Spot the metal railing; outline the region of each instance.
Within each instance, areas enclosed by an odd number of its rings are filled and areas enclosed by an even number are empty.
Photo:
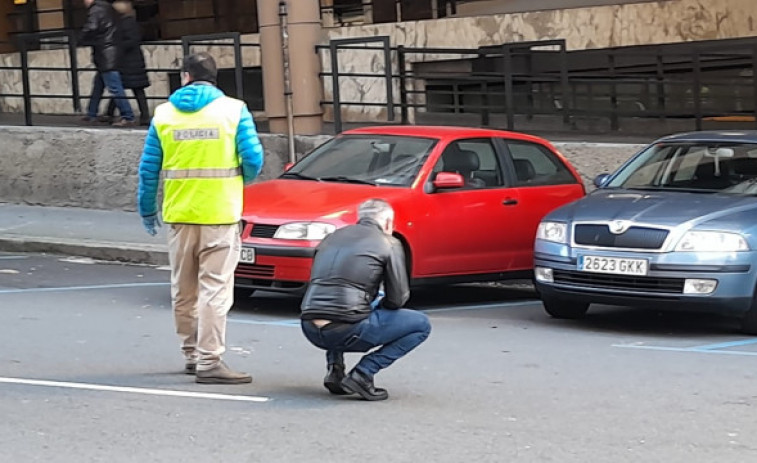
[[[476,124],[482,126],[503,125],[512,131],[541,115],[560,121],[564,128],[571,128],[580,117],[606,120],[613,131],[622,130],[622,121],[630,119],[691,120],[695,130],[702,130],[704,122],[737,120],[744,124],[757,119],[757,38],[670,45],[632,47],[567,52],[564,40],[554,40],[512,43],[475,49],[391,47],[386,36],[362,39],[335,40],[317,49],[331,54],[322,61],[331,63],[331,69],[322,73],[325,88],[333,97],[321,103],[333,108],[335,132],[343,129],[343,112],[355,108],[383,108],[387,122],[394,122],[395,110],[399,110],[399,122],[405,124],[431,118],[442,123],[458,123],[462,116],[477,116]],[[339,87],[346,78],[369,82],[385,81],[386,97],[381,101],[350,101]],[[346,59],[336,57],[341,53],[373,54],[372,71],[357,72],[353,63],[371,61],[352,56],[352,69],[346,73],[339,65]],[[383,66],[375,64],[378,56],[383,56]]]
[[[73,113],[77,114],[82,112],[82,99],[88,99],[90,95],[82,96],[79,85],[79,77],[81,73],[97,73],[95,68],[80,68],[77,58],[77,33],[70,30],[65,31],[50,31],[15,35],[15,41],[20,58],[20,66],[0,66],[0,71],[21,71],[22,93],[0,93],[0,98],[19,98],[23,100],[24,123],[29,126],[33,125],[32,102],[37,99],[71,99]],[[146,42],[142,45],[157,45],[181,47],[184,56],[189,53],[192,47],[202,44],[216,46],[234,46],[235,93],[238,98],[244,99],[242,49],[253,47],[260,48],[258,43],[241,43],[240,33],[222,33],[183,37],[182,40]],[[67,66],[31,66],[29,58],[30,51],[28,44],[37,42],[41,39],[48,40],[50,44],[67,47],[68,61]],[[69,93],[33,93],[31,87],[31,75],[36,72],[47,72],[66,73],[71,82],[70,86],[56,85],[56,89],[66,89]],[[164,68],[147,66],[146,73],[179,73],[178,68]],[[152,93],[147,100],[166,100],[170,95],[170,88],[169,93],[161,94]],[[221,42],[230,39],[231,43]],[[60,41],[53,39],[66,39]],[[135,98],[126,96],[131,100]]]

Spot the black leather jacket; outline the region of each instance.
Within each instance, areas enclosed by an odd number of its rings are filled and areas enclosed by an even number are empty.
[[[370,305],[377,295],[380,285],[384,284],[385,296],[381,304],[383,308],[394,309],[402,307],[409,299],[409,286],[404,253],[401,243],[395,238],[384,233],[376,221],[362,218],[357,224],[339,229],[324,239],[317,249],[311,272],[310,284],[301,305],[303,320],[314,319],[325,319],[335,321],[353,323],[368,317],[371,311]]]
[[[95,67],[100,72],[105,72],[117,70],[118,60],[117,33],[117,20],[116,13],[111,4],[104,0],[97,0],[89,7],[86,21],[83,27],[79,40],[82,45],[88,45],[93,47],[92,54]]]

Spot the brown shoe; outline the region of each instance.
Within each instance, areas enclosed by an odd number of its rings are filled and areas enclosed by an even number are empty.
[[[252,377],[245,373],[238,372],[231,370],[222,360],[214,367],[208,370],[196,370],[196,383],[211,384],[233,384],[248,383],[252,382]]]
[[[112,127],[134,127],[137,125],[136,121],[132,120],[120,119],[120,120],[111,124]]]

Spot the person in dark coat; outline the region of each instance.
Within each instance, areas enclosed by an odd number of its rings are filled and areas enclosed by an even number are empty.
[[[117,28],[117,20],[115,11],[110,3],[105,0],[83,0],[88,9],[87,18],[81,32],[80,43],[91,46],[94,64],[97,72],[94,78],[92,92],[85,121],[93,122],[96,120],[100,101],[105,88],[112,94],[121,114],[121,120],[113,125],[122,126],[129,126],[134,125],[134,114],[129,103],[126,99],[123,85],[117,68],[118,60],[118,50],[116,42]]]
[[[146,63],[140,46],[142,38],[140,27],[136,19],[136,13],[131,1],[118,0],[113,3],[113,7],[120,16],[116,41],[119,51],[119,58],[117,66],[124,88],[132,90],[138,103],[140,114],[140,125],[149,125],[150,119],[150,114],[144,89],[151,85],[146,70]],[[117,104],[115,100],[111,99],[107,112],[110,119],[114,116]]]

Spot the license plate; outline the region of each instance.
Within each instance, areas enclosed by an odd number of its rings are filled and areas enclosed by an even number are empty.
[[[256,257],[255,248],[247,247],[242,247],[240,253],[239,263],[253,264],[255,263]]]
[[[645,259],[634,259],[611,257],[589,256],[580,256],[578,260],[578,270],[588,272],[640,276],[645,276],[648,272],[649,262]]]

